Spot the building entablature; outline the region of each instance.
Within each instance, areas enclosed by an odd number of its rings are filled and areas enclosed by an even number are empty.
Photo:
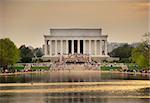
[[[75,37],[69,36],[58,36],[60,37],[56,36],[44,35],[45,40],[107,40],[108,35],[107,37],[107,35],[95,36],[92,37],[92,36],[89,37],[88,35],[87,37],[81,36],[73,36]]]

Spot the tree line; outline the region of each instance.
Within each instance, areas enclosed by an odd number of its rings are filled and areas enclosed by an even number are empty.
[[[3,38],[5,39],[0,39],[0,67],[4,68],[2,69],[7,69],[9,65],[12,65],[18,62],[25,63],[30,63],[32,62],[32,58],[41,57],[44,55],[42,51],[42,48],[39,48],[31,49],[28,47],[24,45],[20,46],[20,48],[17,48],[15,44],[8,38]]]
[[[20,48],[17,48],[15,44],[8,38],[3,38],[5,39],[0,39],[0,66],[4,68],[7,68],[8,65],[12,65],[18,62],[24,63],[28,63],[32,62],[32,58],[36,58],[41,57],[44,55],[42,51],[42,48],[38,48],[32,49],[24,45],[20,46]],[[144,36],[144,40],[136,47],[132,47],[131,45],[127,44],[126,44],[115,49],[111,52],[108,54],[112,57],[119,57],[120,59],[119,63],[120,62],[127,63],[135,63],[139,66],[144,69],[149,69],[150,67],[150,33],[146,33]]]
[[[142,42],[140,43],[139,44],[137,47],[132,47],[132,46],[128,44],[124,44],[124,45],[119,47],[115,49],[111,52],[108,54],[112,57],[118,57],[120,58],[119,62],[128,63],[133,63],[137,64],[140,68],[145,69],[150,69],[150,33],[146,33],[144,36],[144,38]]]
[[[42,50],[42,48],[38,48],[32,49],[24,45],[22,45],[22,47],[21,45],[19,49],[20,53],[20,57],[21,57],[19,62],[26,63],[31,63],[32,62],[32,58],[35,58],[42,57],[44,54]]]

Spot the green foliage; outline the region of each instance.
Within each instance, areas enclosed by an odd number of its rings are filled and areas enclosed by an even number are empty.
[[[23,70],[24,68],[24,66],[16,66],[15,69],[19,71]]]
[[[150,67],[150,33],[147,33],[144,35],[145,39],[140,45],[132,50],[132,53],[131,60],[137,64],[143,69],[149,69]]]
[[[120,62],[130,62],[129,56],[130,57],[131,56],[132,48],[132,47],[127,44],[124,45],[119,47],[113,50],[109,55],[112,57],[119,57],[120,58]]]
[[[34,48],[34,53],[36,57],[41,57],[45,54],[42,52],[42,48],[36,48],[35,50]]]
[[[32,50],[27,47],[24,45],[23,45],[18,49],[20,49],[21,57],[21,62],[25,63],[29,63],[32,62],[32,58],[34,57]]]
[[[50,68],[48,67],[31,67],[31,70],[48,70]]]
[[[5,39],[0,39],[0,65],[2,66],[11,65],[19,61],[20,56],[19,53],[20,55],[19,51],[13,42],[8,38],[3,38]]]
[[[148,53],[149,51],[145,49],[145,45],[142,43],[141,45],[136,48],[133,49],[131,58],[133,62],[134,62],[139,65],[139,66],[144,68],[148,68],[149,64],[149,56],[150,54]]]
[[[23,62],[23,63],[30,63],[30,62],[35,62],[35,60],[39,60],[39,57],[42,57],[45,54],[43,53],[42,48],[30,49],[29,47],[27,47],[25,45],[23,45],[19,48],[21,53],[21,62]],[[35,58],[33,59],[33,58]],[[36,59],[34,60],[34,59]]]
[[[118,70],[122,68],[120,67],[115,67],[107,66],[103,66],[102,65],[101,70],[107,71],[114,70]]]
[[[131,70],[137,70],[141,69],[137,64],[133,63],[128,63],[124,65],[127,65],[128,69]]]

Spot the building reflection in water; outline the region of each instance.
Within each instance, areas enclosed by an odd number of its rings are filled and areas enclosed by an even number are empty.
[[[39,93],[35,94],[31,93],[8,93],[0,94],[0,103],[149,103],[149,101],[150,99],[130,98],[125,98],[120,96],[117,98],[113,98],[110,96],[108,95],[111,93],[93,92],[73,92],[71,93]],[[113,94],[112,96],[114,96]]]
[[[143,90],[129,91],[122,91],[117,95],[112,91],[103,92],[103,91],[82,92],[76,92],[76,91],[69,93],[62,93],[64,92],[58,93],[10,93],[0,93],[0,103],[149,103],[150,99],[148,98],[143,98],[142,96],[149,96],[150,94],[149,88]],[[144,80],[148,80],[149,78],[148,76],[134,75],[127,74],[123,74],[99,73],[101,72],[95,73],[97,72],[83,73],[77,72],[75,75],[70,73],[66,74],[58,72],[52,72],[50,73],[45,73],[27,74],[19,75],[15,76],[15,75],[4,77],[6,76],[0,76],[0,83],[31,83],[29,82],[37,83],[41,83],[60,82],[98,82],[105,81],[105,82],[109,81],[114,82],[112,81],[122,80],[120,81],[127,80],[139,80],[137,79]],[[0,87],[0,90],[14,90],[21,89],[19,90],[28,89],[32,89],[36,91],[36,90],[41,89],[47,89],[52,88],[54,87],[48,86],[33,86],[27,87],[11,86],[9,87]],[[58,85],[58,86],[53,88],[64,88],[63,87],[63,85]],[[69,89],[75,87],[75,85],[68,85]],[[134,98],[124,98],[126,95],[126,97],[131,96],[135,96]],[[136,98],[136,96],[140,96],[142,97],[140,98]],[[116,96],[116,98],[112,98],[112,96]]]
[[[118,80],[148,80],[150,79],[150,75],[138,75],[140,74],[135,75],[124,73],[109,73],[93,72],[88,72],[82,73],[84,72],[78,72],[73,74],[73,73],[50,72],[51,73],[43,73],[27,74],[16,75],[6,76],[0,76],[0,83],[28,83],[33,82],[37,83],[58,82],[99,82],[103,81]]]

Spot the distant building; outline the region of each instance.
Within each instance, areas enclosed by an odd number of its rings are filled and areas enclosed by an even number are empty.
[[[53,58],[57,58],[61,55],[78,54],[88,55],[92,57],[93,58],[97,57],[98,58],[104,58],[108,57],[107,48],[107,35],[102,35],[102,29],[98,28],[54,28],[50,29],[50,35],[44,35],[45,43],[43,47],[44,47],[44,54],[43,58],[51,59]]]

